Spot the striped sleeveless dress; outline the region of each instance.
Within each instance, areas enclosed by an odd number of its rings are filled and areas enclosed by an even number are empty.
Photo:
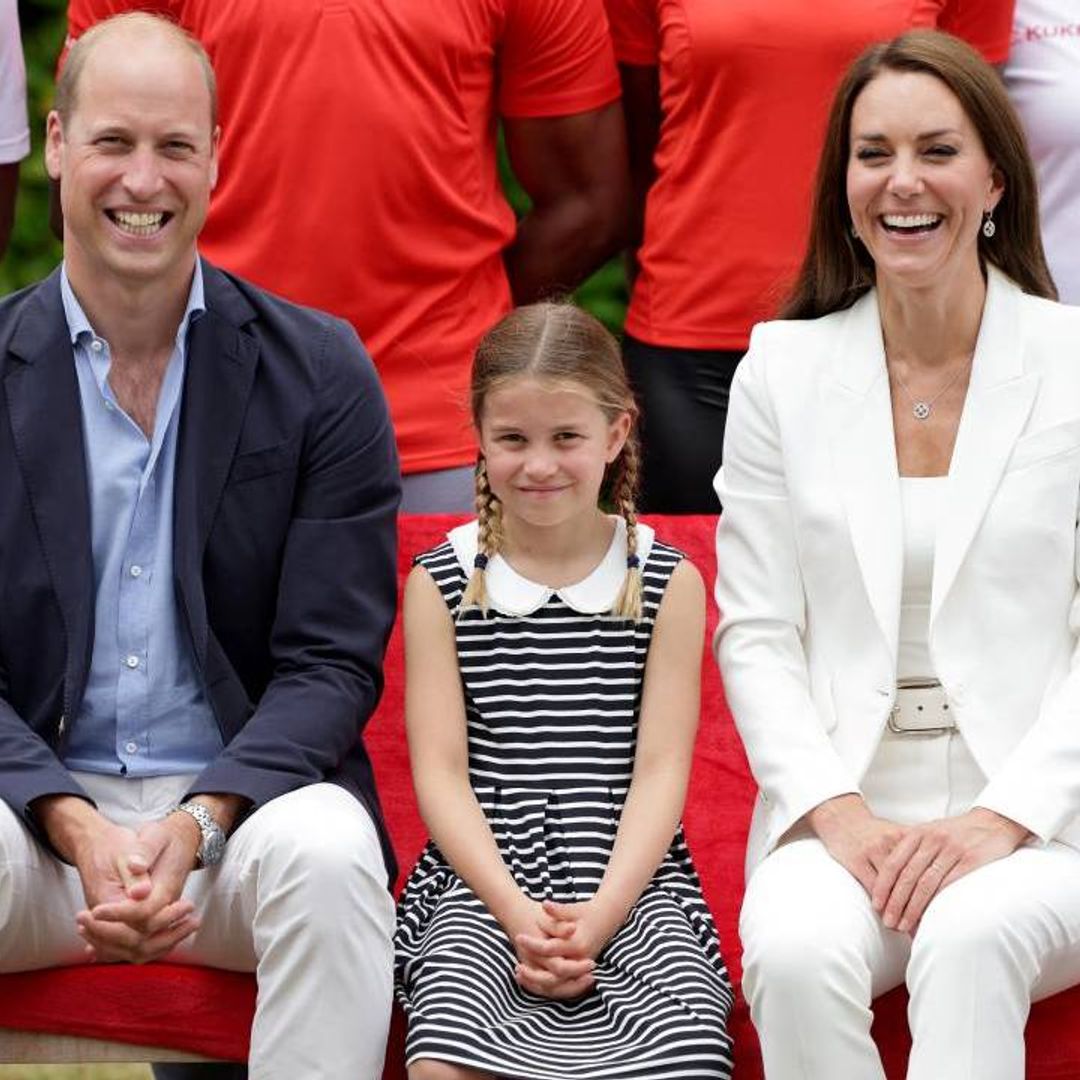
[[[640,1080],[728,1078],[732,1067],[732,1048],[725,1026],[733,997],[716,932],[680,827],[667,854],[627,919],[597,958],[594,988],[579,998],[562,1002],[530,994],[512,979],[517,956],[502,928],[429,841],[399,898],[395,969],[396,994],[408,1018],[407,1061],[431,1057],[517,1080]],[[580,902],[595,893],[609,858],[632,773],[643,674],[655,617],[668,580],[682,555],[639,526],[644,584],[644,619],[637,625],[609,614],[627,565],[625,529],[620,518],[609,555],[586,581],[556,592],[520,577],[499,557],[487,570],[491,609],[466,611],[454,625],[466,706],[470,780],[505,862],[521,889],[533,899]],[[431,574],[455,619],[476,548],[476,524],[452,531],[448,542],[416,558]]]

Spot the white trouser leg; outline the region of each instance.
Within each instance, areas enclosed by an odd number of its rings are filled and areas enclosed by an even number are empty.
[[[256,973],[259,986],[251,1046],[250,1073],[253,1080],[379,1080],[391,1012],[394,909],[375,826],[363,805],[337,785],[318,783],[279,797],[248,818],[230,839],[220,866],[190,874],[184,891],[201,915],[201,927],[169,959]],[[41,848],[7,805],[0,801],[0,972],[18,971],[82,962],[85,947],[75,930],[75,914],[86,906],[78,873]],[[108,819],[131,828],[160,817],[189,789],[191,777],[167,777],[139,780],[78,774],[78,778]]]
[[[885,1080],[878,1053],[871,1035],[871,998],[902,982],[911,939],[883,927],[861,885],[829,855],[820,840],[809,838],[783,844],[759,865],[748,882],[740,919],[744,971],[743,988],[759,1036],[767,1080]]]
[[[174,954],[174,959],[240,970],[257,970],[258,1000],[252,1035],[249,1075],[255,1080],[378,1080],[381,1074],[392,1001],[392,941],[394,910],[376,830],[364,806],[337,785],[318,783],[279,797],[255,812],[230,838],[222,864],[212,871],[193,874],[185,891],[202,915],[202,928]]]
[[[907,1078],[916,1080],[1024,1080],[1024,1030],[1031,1000],[1047,996],[1080,981],[1080,852],[1054,843],[1045,847],[1025,846],[1006,858],[984,866],[948,886],[929,905],[915,936],[907,976],[910,995],[909,1020],[914,1041]]]
[[[14,972],[82,962],[85,958],[85,944],[76,933],[75,914],[85,907],[80,879],[76,873],[42,848],[7,804],[0,800],[0,972]]]

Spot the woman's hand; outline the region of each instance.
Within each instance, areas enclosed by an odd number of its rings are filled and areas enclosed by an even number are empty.
[[[1010,819],[987,809],[977,807],[956,817],[934,821],[909,828],[881,867],[871,894],[873,906],[880,913],[885,926],[903,932],[914,932],[928,904],[939,891],[955,880],[985,864],[1011,854],[1029,835],[1028,830]]]
[[[874,816],[860,795],[850,794],[829,799],[806,814],[806,821],[824,844],[830,855],[854,876],[869,894],[873,897],[880,872],[908,830],[894,822]]]
[[[594,954],[589,955],[581,951],[582,937],[574,938],[577,922],[559,917],[552,909],[577,909],[587,905],[556,905],[549,901],[541,903],[523,897],[524,902],[504,925],[519,957],[514,979],[525,989],[540,996],[557,999],[572,998],[587,992],[593,985]]]

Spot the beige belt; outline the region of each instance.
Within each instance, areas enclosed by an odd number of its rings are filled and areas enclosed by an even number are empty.
[[[904,679],[898,681],[896,699],[887,721],[888,730],[896,734],[918,736],[931,736],[943,734],[956,730],[955,716],[940,681],[929,679]]]

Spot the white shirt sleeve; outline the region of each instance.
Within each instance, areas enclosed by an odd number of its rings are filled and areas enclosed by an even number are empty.
[[[0,164],[19,161],[27,156],[30,150],[30,136],[27,111],[25,66],[20,35],[16,0],[0,0]]]

